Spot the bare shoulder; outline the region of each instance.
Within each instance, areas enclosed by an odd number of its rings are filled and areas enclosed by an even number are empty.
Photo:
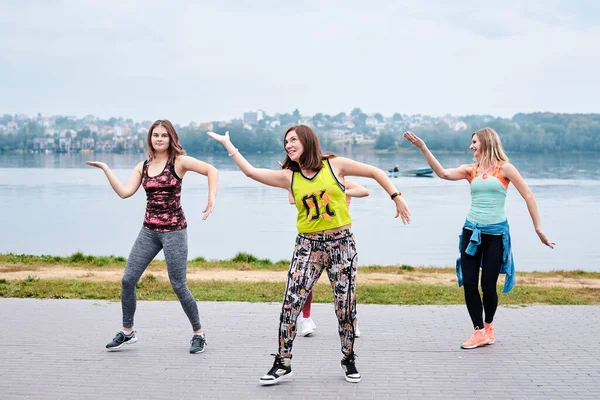
[[[340,157],[336,155],[331,155],[333,156],[327,157],[327,159],[331,165],[338,165],[345,162],[344,160],[348,160],[348,159],[344,157]]]
[[[175,166],[179,166],[184,169],[188,169],[195,162],[200,161],[195,158],[190,156],[184,155],[177,155],[174,161]]]
[[[190,156],[184,155],[179,155],[175,157],[174,162],[184,163],[185,162],[190,160],[194,160],[194,158]]]
[[[516,167],[512,164],[508,162],[504,162],[500,164],[500,171],[503,175],[512,173],[517,172],[517,171]]]
[[[337,177],[340,177],[345,174],[344,172],[349,163],[353,162],[352,161],[351,159],[345,157],[341,157],[335,156],[334,157],[328,158],[329,164],[330,164],[332,169]]]
[[[363,164],[351,159],[346,157],[334,156],[328,159],[328,160],[333,167],[340,168],[344,166],[359,164]]]
[[[142,161],[138,163],[134,169],[135,172],[142,173],[144,164],[147,161]]]
[[[473,163],[469,164],[464,164],[459,166],[458,169],[462,171],[466,176],[467,177],[471,176],[471,173],[472,175],[474,169],[477,168],[477,164],[476,163]]]

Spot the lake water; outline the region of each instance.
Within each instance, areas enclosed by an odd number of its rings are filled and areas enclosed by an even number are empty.
[[[145,194],[142,188],[130,199],[122,200],[114,193],[101,170],[85,166],[84,161],[91,158],[106,161],[121,180],[127,180],[136,164],[143,159],[143,155],[92,154],[0,154],[0,252],[59,255],[64,256],[80,251],[86,254],[127,256],[141,226],[145,205]],[[596,243],[600,216],[598,205],[600,198],[600,158],[596,155],[538,155],[516,154],[510,157],[532,189],[539,206],[543,227],[550,239],[558,242],[554,251],[541,244],[535,233],[524,201],[511,184],[506,210],[511,229],[516,266],[521,271],[573,270],[600,271],[600,246]],[[395,216],[394,204],[374,180],[359,178],[354,179],[371,191],[370,197],[352,201],[351,212],[361,265],[397,265],[453,266],[458,253],[457,240],[469,208],[469,186],[467,182],[449,182],[438,179],[399,176],[391,178],[403,193],[412,213],[412,224],[405,226]],[[229,157],[193,155],[221,169],[216,209],[207,221],[202,221],[202,211],[206,203],[207,186],[205,177],[190,173],[184,177],[182,203],[188,221],[189,259],[202,255],[209,259],[229,259],[241,250],[272,261],[291,258],[295,235],[295,207],[288,204],[286,191],[257,184],[239,172]],[[398,155],[370,155],[353,155],[358,160],[387,169],[398,163],[401,170],[427,166],[420,154]],[[440,161],[447,167],[471,162],[471,154],[439,154]],[[248,158],[256,166],[275,168],[282,155],[253,155]]]

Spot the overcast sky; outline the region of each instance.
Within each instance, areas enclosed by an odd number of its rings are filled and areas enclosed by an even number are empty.
[[[0,0],[0,114],[86,115],[130,117],[140,121],[167,118],[181,124],[238,117],[246,110],[263,109],[269,114],[299,110],[303,114],[348,112],[356,106],[367,112],[443,115],[489,114],[509,117],[518,112],[545,111],[575,113],[600,112],[600,1],[518,0],[488,1],[402,0],[287,1],[283,0],[183,1],[152,1],[104,0],[100,1]]]

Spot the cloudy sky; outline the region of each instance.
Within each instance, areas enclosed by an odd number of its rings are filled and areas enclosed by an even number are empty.
[[[86,115],[131,117],[137,120],[167,118],[181,124],[238,117],[246,110],[262,109],[271,114],[299,109],[303,114],[348,112],[356,106],[367,112],[443,115],[489,114],[509,117],[518,112],[600,112],[600,2],[596,0],[507,0],[494,2],[458,0],[340,0],[170,1],[88,0],[0,0],[0,113]]]

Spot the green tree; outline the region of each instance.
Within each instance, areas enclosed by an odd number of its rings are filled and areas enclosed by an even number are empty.
[[[352,110],[350,114],[352,117],[355,117],[361,114],[363,114],[362,110],[360,108],[357,107],[353,109]]]
[[[378,135],[376,139],[374,148],[380,150],[388,149],[392,149],[396,148],[396,141],[393,135],[389,134],[385,134],[383,133],[379,135]]]

